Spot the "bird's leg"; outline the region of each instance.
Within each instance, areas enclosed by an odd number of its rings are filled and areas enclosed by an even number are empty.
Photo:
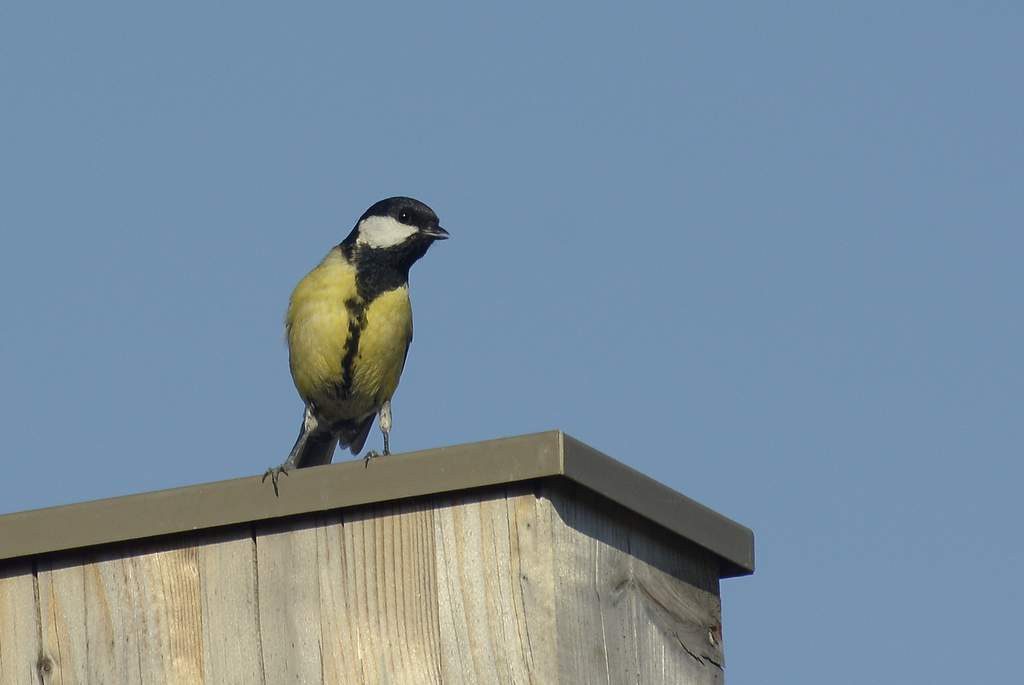
[[[316,417],[314,408],[308,403],[305,408],[303,420],[299,435],[288,456],[284,462],[278,466],[269,468],[263,475],[261,482],[265,482],[268,476],[271,478],[275,496],[279,496],[278,487],[278,480],[281,474],[287,476],[289,470],[295,467],[297,460],[302,453],[309,438],[316,430],[318,426],[318,421]]]
[[[390,399],[384,402],[378,413],[378,421],[383,437],[383,454],[373,450],[368,451],[364,456],[364,467],[368,466],[370,460],[382,456],[390,455],[389,434],[392,424]]]
[[[379,411],[378,419],[380,428],[383,436],[383,453],[385,456],[390,455],[389,438],[392,422],[391,404],[390,400],[386,400]]]

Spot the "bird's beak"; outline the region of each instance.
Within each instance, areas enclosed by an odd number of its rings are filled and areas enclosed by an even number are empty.
[[[438,225],[439,226],[429,227],[421,230],[421,234],[435,239],[436,240],[442,240],[447,239],[451,236],[445,229]]]

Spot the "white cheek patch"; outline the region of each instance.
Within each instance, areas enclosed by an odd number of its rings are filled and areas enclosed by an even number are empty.
[[[363,220],[359,226],[357,244],[364,245],[373,248],[386,248],[395,246],[402,243],[417,232],[418,228],[401,223],[392,217],[378,216],[372,216]]]

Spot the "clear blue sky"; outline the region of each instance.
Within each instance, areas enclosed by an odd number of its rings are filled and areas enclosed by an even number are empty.
[[[407,193],[431,203],[453,235],[413,269],[416,338],[395,404],[394,449],[406,451],[558,427],[755,529],[758,543],[757,575],[722,583],[730,683],[1007,682],[1019,675],[1022,541],[1024,158],[1024,12],[1018,2],[819,3],[512,4],[500,8],[432,3],[353,9],[326,3],[178,3],[162,6],[33,3],[0,9],[0,220],[0,422],[4,449],[0,512],[254,474],[282,460],[294,438],[302,409],[288,374],[281,320],[291,288],[378,198]]]

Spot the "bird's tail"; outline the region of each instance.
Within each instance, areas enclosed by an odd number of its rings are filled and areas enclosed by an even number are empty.
[[[336,436],[329,431],[315,430],[308,430],[304,420],[297,439],[285,463],[290,467],[301,468],[326,464],[331,462],[338,441]]]
[[[361,421],[343,425],[339,427],[336,426],[339,443],[342,448],[349,448],[353,455],[358,455],[362,450],[373,422],[375,415],[371,414]]]

